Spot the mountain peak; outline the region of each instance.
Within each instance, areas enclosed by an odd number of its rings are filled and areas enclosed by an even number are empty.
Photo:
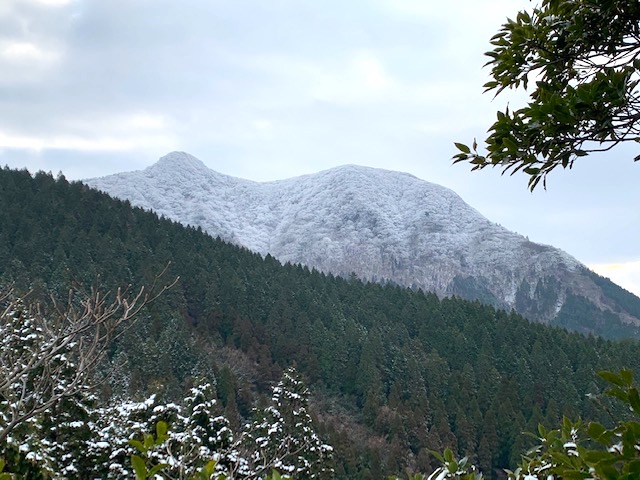
[[[208,171],[210,170],[202,161],[186,152],[178,151],[173,151],[162,157],[153,165],[149,168],[154,170],[159,169],[165,170],[166,169],[175,170],[173,169],[186,170],[196,172]]]

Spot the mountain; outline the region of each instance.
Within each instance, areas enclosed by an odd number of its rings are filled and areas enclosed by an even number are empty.
[[[284,180],[261,183],[232,177],[210,170],[198,159],[184,152],[172,152],[145,170],[118,174],[85,181],[88,185],[184,224],[201,227],[210,234],[250,249],[263,255],[270,254],[283,262],[299,263],[324,271],[348,277],[352,272],[364,280],[390,282],[434,292],[441,296],[455,295],[488,303],[501,308],[513,309],[533,320],[562,325],[585,333],[592,332],[609,337],[637,336],[640,323],[640,299],[598,276],[568,254],[554,247],[535,243],[488,220],[451,190],[404,173],[351,165],[342,166],[314,174]]]
[[[366,283],[280,262],[155,215],[63,177],[0,169],[0,285],[12,285],[16,292],[29,292],[28,300],[41,302],[37,312],[49,312],[51,296],[64,304],[72,287],[80,300],[93,287],[112,297],[117,288],[129,285],[133,293],[144,284],[150,292],[157,274],[167,270],[157,287],[178,278],[177,284],[154,300],[108,349],[101,395],[119,405],[128,398],[142,399],[153,393],[165,401],[182,399],[196,381],[204,379],[215,387],[219,414],[225,414],[236,433],[250,419],[254,407],[261,406],[286,367],[295,364],[313,394],[312,407],[323,437],[336,449],[336,479],[387,478],[391,473],[414,471],[431,472],[439,464],[429,452],[450,448],[459,456],[467,456],[479,464],[487,479],[503,478],[503,468],[515,469],[516,459],[534,443],[523,431],[535,432],[539,422],[551,428],[564,417],[589,419],[605,424],[622,411],[607,402],[601,411],[592,398],[605,386],[593,373],[600,370],[640,369],[639,342],[602,340],[527,321],[517,314],[457,298],[443,298],[390,284]],[[588,310],[575,308],[577,318]],[[42,430],[57,435],[59,430]]]

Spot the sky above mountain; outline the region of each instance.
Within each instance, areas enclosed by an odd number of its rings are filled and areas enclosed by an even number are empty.
[[[535,4],[526,0],[502,0],[438,2],[419,0],[359,0],[349,1],[280,0],[276,2],[196,0],[181,2],[162,0],[2,0],[0,12],[0,165],[64,173],[71,180],[145,168],[171,150],[184,150],[196,156],[218,172],[259,181],[287,178],[349,163],[403,171],[452,189],[487,217],[536,241],[558,246],[625,287],[640,294],[640,188],[640,166],[630,161],[638,152],[630,146],[582,161],[570,172],[560,172],[549,179],[548,191],[527,192],[525,177],[502,177],[498,171],[470,173],[465,165],[452,166],[453,142],[482,138],[498,108],[521,103],[527,96],[517,93],[493,100],[481,90],[489,72],[482,68],[490,38],[509,15]]]

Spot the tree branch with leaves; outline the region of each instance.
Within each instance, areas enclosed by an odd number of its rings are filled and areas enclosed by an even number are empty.
[[[506,90],[522,88],[530,93],[530,102],[522,108],[499,111],[485,141],[486,153],[479,153],[475,139],[471,148],[463,143],[455,143],[459,153],[453,156],[454,163],[465,162],[472,164],[472,170],[493,166],[511,174],[521,171],[529,176],[529,187],[532,191],[541,181],[546,188],[546,176],[557,167],[571,168],[577,158],[596,152],[607,151],[624,142],[640,142],[640,92],[638,88],[640,65],[640,2],[633,0],[545,0],[531,12],[520,11],[514,20],[509,19],[491,40],[494,49],[487,52],[492,79],[483,86],[497,96]]]

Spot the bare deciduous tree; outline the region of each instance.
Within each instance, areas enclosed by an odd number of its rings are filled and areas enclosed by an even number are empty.
[[[6,288],[0,292],[0,445],[6,441],[13,430],[31,418],[48,410],[65,398],[71,397],[93,386],[92,378],[96,366],[104,356],[108,345],[133,325],[133,320],[143,308],[176,283],[178,279],[158,290],[155,285],[163,274],[159,274],[150,289],[140,288],[136,293],[128,289],[118,289],[115,295],[104,293],[95,287],[82,299],[72,289],[64,305],[52,298],[52,308],[45,312],[39,303],[29,303],[25,297],[17,296],[12,289]]]

